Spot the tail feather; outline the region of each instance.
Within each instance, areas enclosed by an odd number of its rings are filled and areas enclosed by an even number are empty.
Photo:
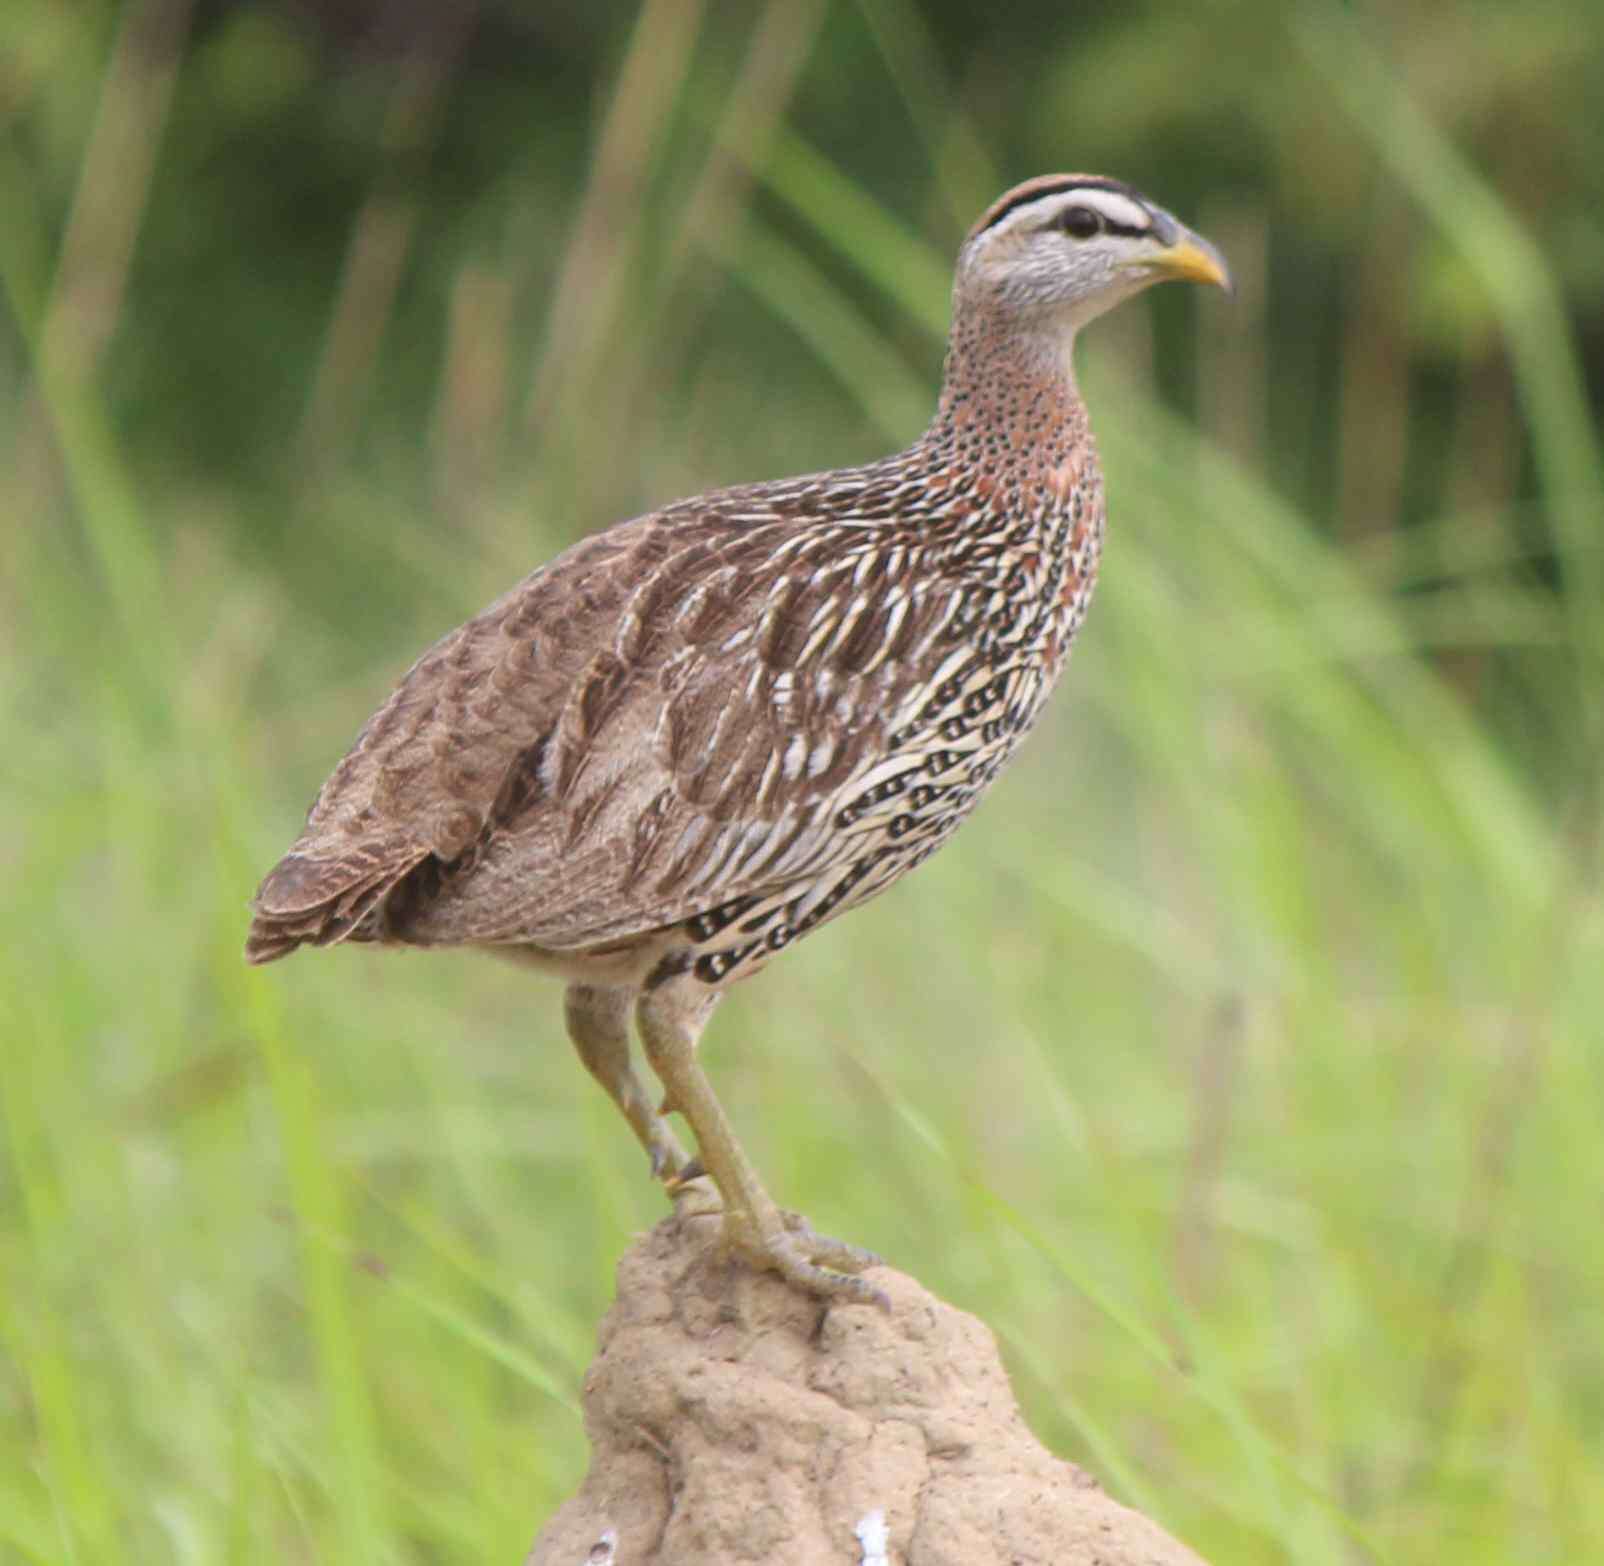
[[[420,856],[413,851],[403,859],[365,854],[359,858],[321,860],[292,850],[263,881],[253,903],[253,917],[245,945],[246,961],[260,965],[288,955],[304,944],[324,946],[363,937],[362,932],[388,894],[414,868]]]

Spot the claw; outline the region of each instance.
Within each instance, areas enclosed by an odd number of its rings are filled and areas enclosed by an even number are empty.
[[[883,1264],[883,1258],[873,1251],[820,1234],[814,1230],[805,1216],[797,1212],[782,1210],[781,1215],[788,1233],[796,1237],[811,1259],[833,1270],[851,1274]]]
[[[781,1213],[782,1226],[775,1232],[765,1234],[749,1221],[741,1224],[731,1212],[726,1214],[723,1243],[754,1267],[775,1271],[803,1291],[826,1300],[872,1305],[889,1314],[891,1308],[889,1296],[856,1273],[880,1263],[880,1257],[865,1249],[818,1234],[801,1214]]]
[[[706,1177],[707,1172],[699,1158],[691,1158],[671,1177],[663,1182],[672,1194],[694,1179]]]

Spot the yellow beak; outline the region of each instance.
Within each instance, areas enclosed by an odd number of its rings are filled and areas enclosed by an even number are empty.
[[[1229,294],[1234,290],[1227,265],[1218,249],[1199,235],[1184,230],[1176,242],[1151,258],[1149,262],[1164,278],[1215,285]]]

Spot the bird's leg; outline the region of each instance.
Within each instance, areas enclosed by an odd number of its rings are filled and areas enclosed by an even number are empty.
[[[887,1306],[885,1294],[855,1274],[879,1260],[871,1252],[815,1234],[804,1221],[781,1212],[770,1198],[740,1144],[696,1057],[697,1040],[718,996],[691,993],[671,984],[641,996],[637,1009],[637,1022],[647,1059],[665,1087],[668,1101],[684,1116],[697,1140],[700,1164],[718,1188],[724,1206],[724,1243],[751,1265],[780,1272],[789,1281],[815,1295]]]
[[[650,1095],[635,1072],[630,1058],[629,1019],[634,989],[571,984],[564,999],[568,1032],[583,1063],[620,1109],[649,1156],[653,1175],[670,1188],[685,1177],[690,1162],[670,1126],[653,1106]]]

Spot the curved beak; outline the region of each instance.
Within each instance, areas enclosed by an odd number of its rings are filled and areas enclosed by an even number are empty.
[[[1225,259],[1215,246],[1198,234],[1181,227],[1173,242],[1146,258],[1146,262],[1162,279],[1188,281],[1214,285],[1231,294],[1233,286]]]

